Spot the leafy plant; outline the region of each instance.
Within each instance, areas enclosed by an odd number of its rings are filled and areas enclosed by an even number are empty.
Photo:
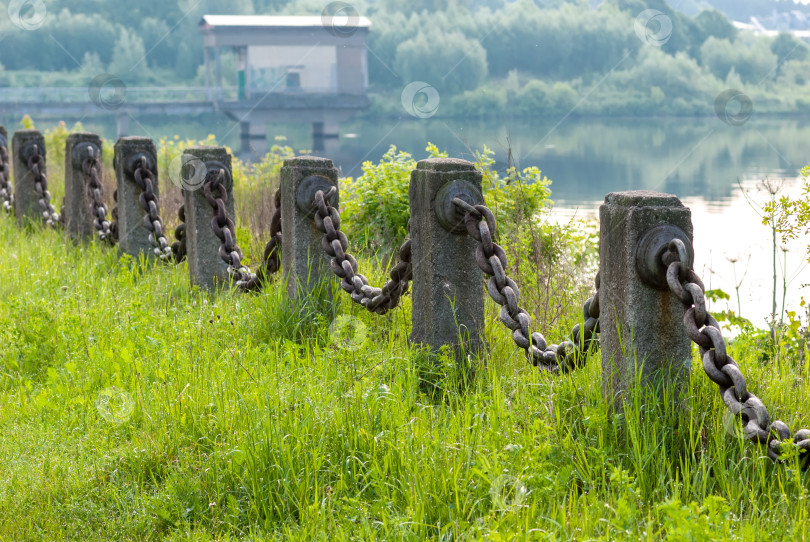
[[[801,174],[803,181],[803,189],[801,195],[795,198],[784,195],[777,199],[768,202],[764,208],[763,224],[773,224],[782,237],[783,242],[796,239],[800,236],[810,234],[810,165],[802,169]],[[810,261],[810,245],[808,245],[808,261]]]
[[[407,152],[398,150],[393,144],[377,164],[367,161],[363,163],[363,175],[355,179],[350,178],[342,179],[341,202],[342,226],[354,245],[364,250],[391,252],[403,241],[407,233],[407,226],[410,215],[409,209],[408,190],[411,172],[416,166],[416,160]]]

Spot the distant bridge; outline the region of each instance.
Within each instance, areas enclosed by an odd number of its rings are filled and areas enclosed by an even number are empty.
[[[118,138],[128,133],[129,119],[141,115],[165,115],[180,116],[214,112],[221,113],[241,125],[241,152],[260,151],[266,147],[266,125],[270,122],[278,123],[307,122],[312,124],[314,138],[336,137],[338,124],[347,120],[355,113],[369,107],[371,99],[365,94],[342,94],[326,89],[301,89],[277,91],[252,90],[249,97],[240,97],[237,87],[134,87],[117,86],[97,89],[84,87],[0,88],[0,112],[17,115],[29,115],[39,117],[116,115]]]

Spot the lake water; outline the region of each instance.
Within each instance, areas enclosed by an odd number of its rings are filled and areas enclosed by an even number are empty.
[[[325,148],[315,152],[333,159],[344,175],[359,176],[364,160],[378,161],[391,144],[422,159],[428,140],[453,156],[470,159],[473,149],[491,148],[496,153],[497,167],[504,170],[510,150],[516,167],[538,166],[551,181],[555,220],[598,216],[598,206],[610,191],[645,189],[676,194],[692,211],[695,234],[696,269],[708,287],[722,289],[732,295],[731,308],[736,310],[735,283],[740,283],[740,312],[760,326],[771,312],[772,270],[771,235],[757,214],[769,195],[759,186],[764,178],[781,184],[780,195],[798,195],[803,187],[797,173],[810,161],[810,123],[807,118],[753,118],[742,126],[728,126],[716,118],[618,119],[511,120],[491,121],[437,119],[388,119],[360,120],[342,125],[340,139],[326,142]],[[231,121],[212,115],[178,123],[167,119],[139,119],[129,124],[133,135],[203,137],[212,132],[219,141],[236,149],[240,132]],[[779,249],[779,307],[783,273],[791,280],[785,302],[787,310],[799,310],[799,302],[810,277],[805,261],[808,238],[788,244],[786,253]],[[270,126],[269,136],[284,135],[295,149],[313,149],[309,125],[285,126]],[[115,138],[114,118],[100,121],[84,120],[84,128]],[[0,117],[9,128],[17,121]],[[727,305],[723,301],[712,308],[721,310]]]
[[[345,127],[358,137],[341,141],[341,149],[333,156],[348,174],[357,174],[362,159],[377,159],[392,143],[420,158],[427,140],[456,157],[471,158],[471,150],[487,146],[496,152],[497,166],[505,169],[509,149],[517,167],[537,166],[552,180],[553,218],[562,221],[575,217],[595,218],[607,192],[644,189],[676,194],[692,211],[695,235],[696,269],[708,287],[722,289],[731,295],[732,301],[715,303],[713,310],[731,308],[763,327],[772,310],[773,272],[771,232],[758,215],[770,196],[761,184],[765,178],[781,187],[778,195],[800,195],[802,188],[799,170],[810,161],[810,123],[807,118],[754,118],[742,126],[728,126],[717,118],[660,119],[567,119],[562,123],[517,121],[479,122],[443,120],[361,123]],[[784,308],[801,312],[799,304],[810,275],[806,262],[806,250],[810,237],[778,247],[778,312],[782,305],[782,277],[787,275],[789,283]],[[739,283],[739,307],[734,291]]]

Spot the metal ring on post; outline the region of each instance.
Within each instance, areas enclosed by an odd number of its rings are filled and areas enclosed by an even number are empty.
[[[459,234],[468,233],[464,220],[465,213],[452,200],[457,198],[473,206],[484,204],[483,194],[471,183],[463,180],[456,180],[443,185],[437,192],[434,205],[434,211],[440,225],[450,233]]]
[[[140,165],[142,159],[146,158],[147,169],[153,172],[156,170],[156,160],[150,153],[139,151],[129,156],[126,164],[127,172],[128,174],[133,175]]]
[[[302,180],[295,196],[298,209],[308,217],[314,216],[316,212],[316,208],[314,204],[316,192],[321,191],[326,195],[333,186],[335,186],[329,178],[319,175],[311,175]],[[331,204],[331,197],[327,200]]]
[[[232,181],[230,170],[224,163],[215,160],[205,161],[206,174],[202,177],[206,180],[210,173],[221,171],[223,172],[223,176],[221,180],[221,184],[227,187]],[[183,173],[184,179],[186,179],[185,175],[188,173],[184,166]],[[189,161],[185,166],[193,165],[192,161]],[[196,177],[197,173],[192,171],[192,177]]]
[[[40,155],[44,159],[46,159],[46,149],[44,143],[40,144],[35,140],[31,140],[23,146],[23,147],[20,151],[20,155],[23,160],[27,163],[30,158],[35,154],[34,148],[36,147],[36,154]]]
[[[84,142],[80,142],[73,147],[71,156],[74,166],[81,167],[84,161],[89,158],[92,159],[96,159],[100,160],[101,156],[101,152],[99,147],[95,143],[86,141]]]
[[[666,277],[667,267],[661,258],[667,250],[670,242],[674,239],[680,239],[685,246],[689,269],[694,259],[694,252],[691,240],[681,228],[670,224],[663,224],[652,228],[643,234],[636,247],[635,258],[636,272],[645,284],[659,290],[665,290],[669,289]]]

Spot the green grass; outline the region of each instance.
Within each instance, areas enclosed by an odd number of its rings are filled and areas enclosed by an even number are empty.
[[[729,436],[723,425],[723,406],[713,385],[696,366],[686,398],[678,409],[632,401],[624,416],[613,415],[602,398],[599,356],[574,375],[550,377],[531,370],[488,304],[490,357],[472,362],[475,374],[443,357],[432,363],[408,347],[410,299],[387,317],[365,314],[346,297],[317,315],[293,310],[278,279],[259,295],[220,294],[212,297],[189,286],[187,266],[137,266],[98,244],[75,245],[53,230],[20,232],[9,218],[0,221],[0,540],[251,540],[282,539],[509,540],[540,539],[805,540],[808,536],[810,477],[793,463],[774,466],[758,448]],[[756,352],[735,352],[753,392],[794,429],[810,425],[808,364],[758,365]],[[354,351],[329,337],[330,320],[336,315],[350,315],[366,325],[367,337]],[[380,284],[383,272],[375,268],[370,274]]]

